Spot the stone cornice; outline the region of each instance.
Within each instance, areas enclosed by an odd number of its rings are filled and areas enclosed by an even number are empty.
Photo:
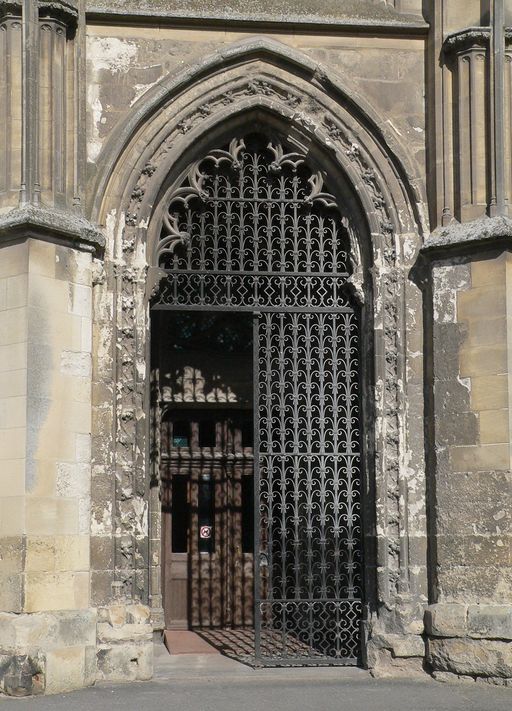
[[[41,16],[55,16],[65,20],[67,22],[71,22],[76,23],[78,19],[78,2],[69,0],[39,0],[39,11]]]
[[[40,15],[45,16],[58,17],[62,19],[67,23],[71,23],[76,24],[78,17],[78,0],[38,0],[39,11]],[[0,0],[0,19],[6,15],[12,14],[21,16],[22,8],[22,0]]]
[[[353,28],[359,31],[386,32],[417,35],[426,33],[429,26],[421,16],[402,13],[389,6],[356,0],[346,0],[342,3],[332,0],[319,3],[314,0],[305,0],[298,3],[291,0],[232,0],[218,4],[205,0],[88,0],[86,4],[87,21],[111,24],[131,24],[135,23],[158,24],[194,23],[223,24],[244,24],[281,27],[292,23],[311,28],[327,27],[348,29]]]
[[[7,15],[21,16],[21,11],[22,9],[21,4],[21,0],[0,0],[0,20]]]
[[[484,48],[488,47],[490,40],[490,27],[469,27],[448,35],[445,39],[443,45],[443,49],[445,53],[458,52],[472,48]],[[505,40],[508,46],[512,44],[512,28],[505,28]]]
[[[32,238],[61,243],[83,251],[101,253],[105,244],[105,239],[101,231],[87,220],[79,215],[58,210],[30,206],[20,207],[0,215],[0,244],[17,240],[23,238]]]
[[[436,259],[453,256],[455,254],[470,254],[494,248],[512,247],[512,219],[504,216],[491,217],[485,217],[466,223],[458,223],[436,229],[432,234],[427,237],[421,250],[421,254],[425,257]]]

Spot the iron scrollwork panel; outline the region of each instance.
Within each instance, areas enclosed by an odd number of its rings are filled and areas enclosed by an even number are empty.
[[[346,288],[351,272],[349,235],[335,198],[324,190],[322,173],[310,171],[305,157],[260,134],[251,134],[213,151],[191,166],[183,183],[171,193],[154,262],[167,273],[151,305],[156,308],[250,311],[258,314],[255,336],[256,400],[259,475],[257,531],[262,564],[256,572],[256,655],[262,663],[351,663],[359,657],[362,608],[360,499],[359,367],[358,316]]]
[[[360,649],[360,623],[362,607],[360,493],[360,468],[358,324],[355,313],[305,313],[265,313],[260,316],[258,347],[258,395],[260,478],[260,548],[263,564],[260,568],[260,657],[263,662],[281,660],[301,662],[325,658],[356,662]]]

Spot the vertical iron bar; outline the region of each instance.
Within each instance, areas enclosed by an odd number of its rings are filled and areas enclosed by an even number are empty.
[[[254,499],[253,503],[254,509],[254,551],[253,555],[254,583],[254,628],[255,650],[255,662],[260,664],[262,659],[261,650],[261,616],[260,543],[260,429],[259,417],[260,411],[259,359],[260,345],[259,327],[260,315],[257,311],[252,314],[253,324],[252,332],[253,342],[253,436],[253,484]]]

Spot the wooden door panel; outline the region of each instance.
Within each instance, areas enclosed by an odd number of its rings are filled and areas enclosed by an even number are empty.
[[[165,533],[164,566],[166,625],[175,628],[212,628],[253,625],[253,553],[247,548],[253,532],[245,530],[254,523],[246,511],[252,511],[252,496],[249,504],[247,498],[248,482],[253,473],[252,448],[243,445],[242,424],[247,422],[247,412],[241,416],[220,412],[208,415],[215,418],[215,435],[205,423],[205,412],[195,412],[174,414],[176,428],[171,420],[162,426],[162,451],[167,455],[163,469],[167,491],[164,495],[168,520]],[[173,551],[173,541],[185,541],[182,526],[186,526],[186,553]],[[176,509],[178,496],[182,497],[186,481],[187,501],[180,503],[180,510]],[[183,509],[187,510],[187,521],[183,520]],[[203,446],[208,441],[216,446]],[[181,522],[178,530],[175,521]],[[203,537],[209,532],[210,539]]]

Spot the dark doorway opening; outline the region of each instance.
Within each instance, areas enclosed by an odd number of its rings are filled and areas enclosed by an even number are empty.
[[[158,352],[161,423],[160,428],[160,469],[163,520],[164,608],[167,628],[204,630],[253,627],[254,611],[254,516],[252,379],[252,321],[250,315],[168,312],[159,316]]]

